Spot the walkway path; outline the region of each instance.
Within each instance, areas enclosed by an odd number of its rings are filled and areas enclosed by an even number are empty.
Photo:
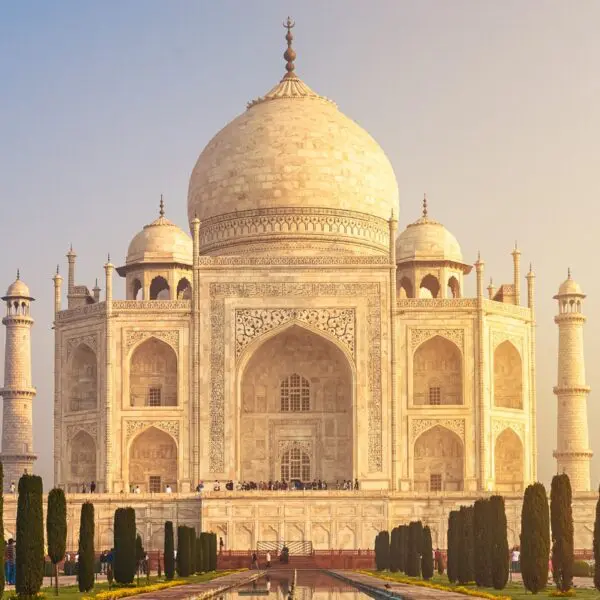
[[[447,592],[429,588],[416,586],[388,581],[362,574],[349,571],[332,570],[327,572],[356,586],[363,591],[376,591],[387,595],[391,598],[401,598],[407,600],[466,600],[467,596],[453,592]]]
[[[193,584],[178,586],[154,592],[134,596],[135,600],[200,600],[223,592],[229,589],[252,581],[263,575],[264,571],[244,571],[234,573],[208,581]]]

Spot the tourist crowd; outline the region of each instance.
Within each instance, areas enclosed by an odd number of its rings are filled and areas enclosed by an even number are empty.
[[[333,486],[324,480],[319,479],[311,482],[303,482],[299,480],[263,481],[258,482],[250,481],[240,481],[236,482],[229,480],[222,484],[219,480],[213,482],[212,491],[251,491],[255,490],[264,491],[292,490],[326,490],[330,489],[341,490],[358,490],[360,485],[357,478],[354,483],[350,480],[337,480]],[[202,492],[207,488],[201,480],[196,489],[197,492]]]

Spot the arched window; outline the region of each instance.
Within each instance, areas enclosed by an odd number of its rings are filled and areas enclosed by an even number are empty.
[[[74,351],[68,373],[69,407],[71,411],[93,410],[97,408],[97,364],[96,355],[92,349],[85,344],[80,344]]]
[[[299,480],[303,482],[307,482],[311,480],[310,458],[308,454],[304,452],[298,447],[292,447],[283,454],[281,465],[281,477],[282,481]]]
[[[503,408],[523,409],[522,361],[519,352],[512,343],[507,340],[498,345],[494,352],[494,405]]]
[[[411,281],[406,277],[404,277],[400,280],[399,285],[398,294],[398,298],[402,299],[405,298],[413,298],[413,287]]]
[[[422,279],[420,286],[420,298],[438,298],[440,289],[440,285],[438,280],[433,275],[429,274]]]
[[[139,279],[138,280],[137,278],[133,280],[132,285],[132,299],[134,300],[138,300],[138,295],[141,289],[142,289],[142,285]]]
[[[130,406],[145,407],[177,406],[177,358],[175,352],[168,344],[155,338],[150,338],[135,349],[131,359],[130,374]]]
[[[308,380],[296,373],[294,373],[282,381],[280,387],[281,412],[302,412],[310,410],[310,385]]]
[[[452,298],[460,298],[460,288],[459,283],[456,277],[452,276],[448,281],[448,296]]]
[[[168,300],[170,295],[170,289],[167,280],[161,276],[156,276],[152,281],[150,287],[150,300]]]
[[[184,299],[191,299],[191,293],[192,289],[189,281],[187,278],[183,278],[178,282],[177,289],[177,300]]]

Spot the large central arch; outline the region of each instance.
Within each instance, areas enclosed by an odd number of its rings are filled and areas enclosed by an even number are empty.
[[[241,480],[257,482],[277,481],[286,478],[303,481],[322,480],[332,484],[339,480],[353,479],[354,430],[353,372],[348,358],[337,345],[323,336],[297,324],[293,324],[269,337],[252,352],[240,374],[239,460]]]

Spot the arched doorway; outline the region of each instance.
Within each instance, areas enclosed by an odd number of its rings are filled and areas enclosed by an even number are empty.
[[[420,345],[414,353],[413,362],[413,404],[420,405],[455,405],[462,404],[462,357],[459,348],[451,341],[440,336],[435,336]]]
[[[69,410],[76,412],[86,410],[94,410],[97,406],[97,362],[95,353],[87,344],[80,344],[73,353],[68,378],[69,402]]]
[[[459,491],[463,490],[464,451],[462,442],[458,436],[447,428],[438,425],[424,432],[417,438],[414,448],[414,489],[419,492],[442,491]]]
[[[96,480],[96,447],[95,442],[91,435],[84,431],[79,431],[73,438],[71,442],[70,461],[70,491],[79,491],[84,483],[88,489],[91,482]]]
[[[177,358],[174,349],[164,342],[155,338],[149,338],[137,347],[132,354],[130,366],[130,405],[137,407],[177,406]]]
[[[523,488],[524,474],[524,461],[523,446],[519,436],[510,428],[506,428],[497,438],[494,451],[494,460],[496,489],[499,491],[521,491]]]
[[[139,486],[142,492],[163,492],[166,485],[170,485],[173,491],[177,491],[178,465],[176,441],[167,433],[154,427],[150,427],[135,438],[131,445],[129,455],[129,482],[131,486]]]
[[[353,427],[352,372],[347,358],[335,344],[322,336],[298,325],[292,325],[267,340],[254,351],[241,375],[240,456],[241,480],[258,482],[279,481],[285,476],[302,481],[319,479],[333,485],[339,480],[353,479]]]
[[[523,409],[522,363],[520,354],[512,343],[508,341],[505,341],[498,345],[494,352],[494,402],[495,406],[506,408]]]

